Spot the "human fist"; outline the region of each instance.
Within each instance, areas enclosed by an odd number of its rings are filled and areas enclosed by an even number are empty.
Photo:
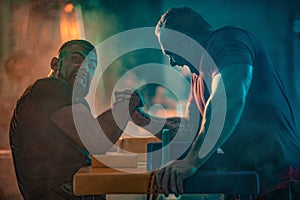
[[[129,113],[131,114],[136,110],[141,107],[143,107],[145,103],[144,100],[143,96],[141,94],[138,90],[128,89],[127,88],[125,89],[115,91],[114,96],[115,94],[115,101],[114,105],[115,105],[121,102],[128,101],[129,103]]]

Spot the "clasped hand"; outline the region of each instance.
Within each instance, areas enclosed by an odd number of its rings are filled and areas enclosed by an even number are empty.
[[[135,90],[127,88],[125,89],[115,91],[114,96],[115,94],[115,99],[114,106],[118,105],[118,104],[123,102],[127,102],[128,104],[129,113],[131,114],[137,109],[144,106],[145,103],[143,98],[141,94],[136,90]]]

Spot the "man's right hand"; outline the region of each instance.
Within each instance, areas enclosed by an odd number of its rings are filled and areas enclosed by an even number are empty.
[[[136,90],[135,91],[131,89],[124,89],[115,92],[115,97],[116,101],[115,101],[114,105],[118,104],[120,102],[127,101],[125,100],[129,101],[129,110],[130,116],[133,122],[138,125],[143,127],[149,124],[151,120],[149,115],[142,110],[142,108],[144,105],[145,104],[144,99],[140,92]]]
[[[122,89],[124,90],[119,90],[115,91],[115,101],[114,105],[116,105],[121,102],[128,101],[129,101],[129,112],[131,116],[133,112],[139,108],[143,107],[145,103],[143,97],[140,93],[139,91],[130,89]]]

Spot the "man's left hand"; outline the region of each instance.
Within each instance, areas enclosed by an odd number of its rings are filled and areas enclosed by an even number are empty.
[[[187,160],[183,159],[185,160],[180,160],[172,161],[168,163],[162,168],[157,171],[156,176],[156,180],[159,187],[161,187],[163,192],[165,196],[168,196],[170,193],[175,194],[176,197],[183,193],[183,180],[184,180],[192,175],[196,172],[196,168],[190,163]]]

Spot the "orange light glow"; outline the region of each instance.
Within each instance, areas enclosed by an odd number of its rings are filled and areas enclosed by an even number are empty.
[[[62,16],[61,14],[60,28],[61,34],[61,38],[63,42],[73,39],[79,38],[79,27],[76,18],[73,16],[69,16],[65,14],[63,14]]]
[[[69,3],[64,6],[64,11],[67,13],[69,13],[73,11],[74,7],[72,3]]]
[[[85,34],[84,29],[82,16],[81,7],[80,5],[73,6],[73,4],[69,3],[71,4],[68,4],[61,10],[60,23],[60,30],[62,42],[65,42],[69,40],[82,38],[80,39],[85,39]],[[73,11],[71,12],[67,12],[65,8],[69,5],[72,7]]]

